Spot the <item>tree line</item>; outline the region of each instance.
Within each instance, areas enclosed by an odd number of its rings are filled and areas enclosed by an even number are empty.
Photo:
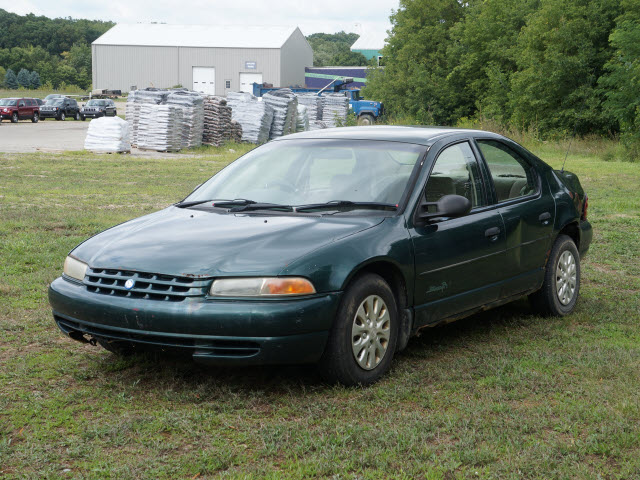
[[[524,130],[534,130],[542,136],[571,134],[574,130],[579,134],[623,134],[623,141],[640,142],[640,2],[635,0],[411,0],[400,0],[400,6],[391,16],[392,28],[383,52],[386,67],[371,72],[365,93],[371,98],[385,102],[386,111],[396,115],[407,116],[418,123],[453,125],[466,118],[486,118]]]
[[[50,19],[46,17],[29,14],[22,16],[0,9],[0,84],[5,88],[14,88],[13,75],[19,86],[23,86],[19,78],[21,71],[25,71],[34,79],[33,71],[37,74],[41,85],[54,89],[64,88],[73,85],[83,89],[91,89],[91,43],[115,24],[111,22],[96,21],[66,18]]]

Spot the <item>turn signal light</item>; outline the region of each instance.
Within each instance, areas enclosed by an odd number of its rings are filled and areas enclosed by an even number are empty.
[[[303,278],[269,278],[271,279],[266,279],[262,290],[263,294],[270,295],[299,295],[314,294],[315,290],[311,282]]]

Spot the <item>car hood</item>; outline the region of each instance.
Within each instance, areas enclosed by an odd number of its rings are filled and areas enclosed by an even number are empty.
[[[340,217],[322,216],[231,214],[170,207],[164,210],[122,224],[105,231],[89,239],[72,251],[73,255],[94,268],[122,269],[180,276],[211,277],[225,275],[241,276],[246,275],[277,275],[294,260],[334,241],[380,224],[385,217]]]

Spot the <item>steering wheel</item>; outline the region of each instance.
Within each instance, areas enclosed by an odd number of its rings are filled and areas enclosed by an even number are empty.
[[[276,185],[281,190],[286,192],[293,193],[297,190],[295,186],[292,182],[284,179],[273,179],[265,184],[265,188],[270,188]]]

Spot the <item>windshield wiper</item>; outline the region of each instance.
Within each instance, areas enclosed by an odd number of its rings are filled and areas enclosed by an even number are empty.
[[[335,200],[330,202],[296,206],[295,209],[296,212],[314,210],[355,209],[360,209],[383,210],[393,211],[397,210],[398,206],[399,205],[379,202],[357,202],[345,200]]]
[[[264,210],[276,210],[280,211],[293,212],[294,208],[289,205],[266,203],[262,203],[254,202],[252,203],[238,206],[230,209],[229,212],[232,213],[247,211]],[[216,206],[219,206],[220,204],[216,202]]]
[[[205,203],[212,202],[214,207],[225,207],[239,205],[246,205],[256,203],[256,202],[252,200],[242,199],[236,199],[232,200],[224,199],[209,199],[205,200],[199,200],[184,202],[179,202],[173,205],[180,208],[187,208],[192,206],[199,205]]]

